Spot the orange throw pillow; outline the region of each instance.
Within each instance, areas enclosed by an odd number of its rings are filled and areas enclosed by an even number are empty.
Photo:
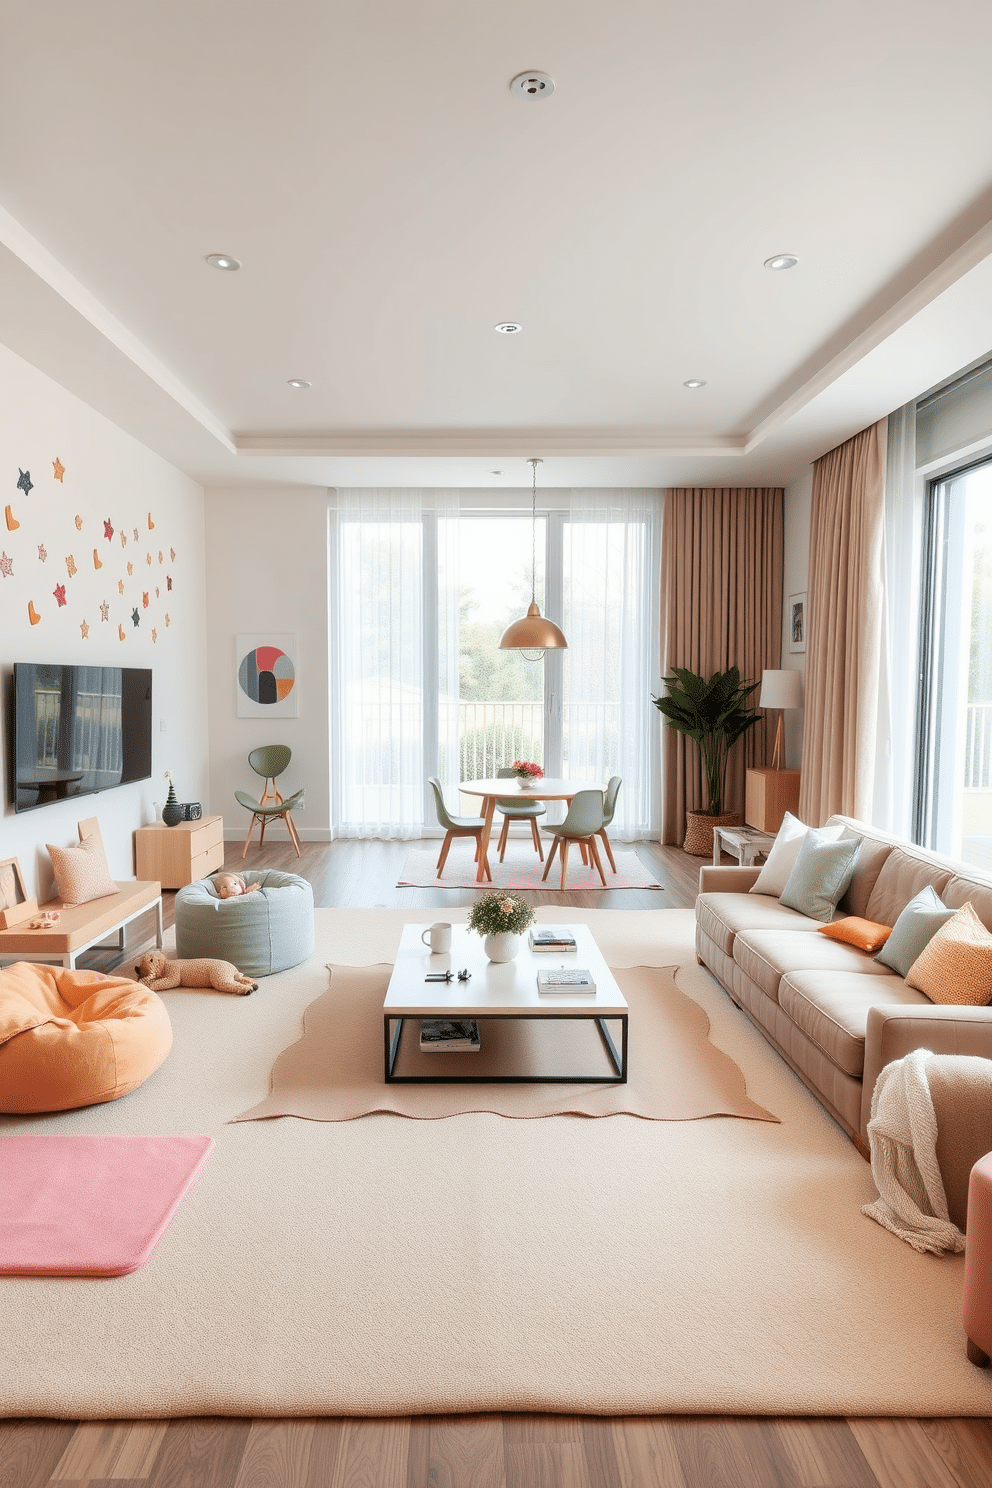
[[[911,967],[906,978],[907,985],[923,992],[935,1003],[949,1005],[984,1006],[992,1002],[992,936],[980,919],[969,901],[939,929]]]
[[[831,939],[847,943],[870,954],[877,952],[885,943],[891,933],[891,927],[859,917],[852,916],[841,919],[820,927],[818,932]]]

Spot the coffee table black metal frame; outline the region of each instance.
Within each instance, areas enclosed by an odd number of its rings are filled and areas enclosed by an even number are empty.
[[[609,1074],[555,1076],[549,1075],[396,1075],[395,1070],[404,1023],[409,1022],[419,1026],[420,1016],[399,1017],[394,1014],[384,1013],[384,1078],[387,1083],[463,1084],[520,1083],[561,1084],[626,1084],[628,1077],[628,1033],[629,1013],[615,1013],[606,1017],[596,1012],[571,1011],[563,1014],[514,1012],[465,1015],[480,1023],[491,1021],[524,1020],[561,1022],[579,1020],[596,1022],[615,1074]],[[621,1026],[621,1050],[619,1054],[606,1022],[619,1022]],[[439,1010],[436,1016],[452,1016]],[[393,1022],[397,1025],[393,1031],[390,1026]],[[443,1053],[432,1057],[444,1058]]]

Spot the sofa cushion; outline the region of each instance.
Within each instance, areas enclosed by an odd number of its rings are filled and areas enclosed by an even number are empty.
[[[892,844],[866,835],[861,838],[861,844],[851,881],[838,906],[849,915],[867,919],[867,905],[883,865],[892,850]],[[858,834],[852,827],[845,827],[841,839],[857,838]]]
[[[891,927],[881,925],[860,917],[848,916],[820,927],[818,933],[832,939],[844,942],[870,954],[877,952],[885,943],[891,934]]]
[[[901,912],[922,889],[930,886],[942,897],[944,887],[952,875],[950,871],[926,855],[921,848],[916,850],[896,846],[889,854],[881,868],[865,910],[865,917],[884,924],[895,925]]]
[[[983,876],[972,879],[959,875],[952,875],[941,890],[940,896],[944,904],[951,908],[959,909],[969,902],[985,928],[992,931],[992,885],[988,884]]]
[[[921,993],[908,988],[901,978],[892,975],[884,978],[866,977],[862,971],[839,970],[794,972],[783,977],[779,989],[779,1004],[795,1024],[839,1069],[856,1078],[863,1076],[866,1027],[869,1009],[876,1005],[923,1005],[928,1001]]]
[[[860,839],[830,840],[818,830],[810,830],[804,838],[795,863],[780,896],[781,904],[822,922],[830,920],[840,899],[850,883],[860,847]]]
[[[925,886],[905,907],[896,920],[891,934],[877,957],[878,961],[901,976],[905,977],[926,946],[943,924],[953,917],[955,910],[945,907],[932,886]]]
[[[733,943],[733,959],[745,974],[770,998],[777,1000],[780,981],[783,975],[801,971],[847,971],[874,978],[880,977],[897,981],[890,971],[875,959],[848,945],[828,940],[816,934],[798,934],[794,931],[775,929],[742,930]]]
[[[785,811],[782,823],[756,881],[749,892],[756,895],[772,895],[778,898],[783,891],[794,866],[809,830],[808,826],[790,813]],[[844,827],[839,823],[819,829],[822,840],[834,841],[840,837]]]
[[[925,993],[932,1002],[949,1005],[987,1006],[992,1001],[992,936],[979,919],[972,905],[968,902],[937,930],[907,974],[907,984]]]
[[[702,930],[726,954],[731,954],[735,938],[742,930],[761,929],[787,929],[793,931],[812,931],[818,928],[818,923],[780,904],[778,899],[766,895],[753,896],[748,892],[705,892],[698,895],[696,903],[696,920]]]

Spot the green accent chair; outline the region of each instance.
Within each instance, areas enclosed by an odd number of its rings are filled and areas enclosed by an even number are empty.
[[[499,861],[503,862],[508,836],[508,829],[511,821],[526,820],[530,822],[534,844],[541,861],[544,861],[543,847],[537,825],[537,817],[546,815],[546,808],[543,802],[517,798],[497,798],[496,807],[503,815],[504,819],[498,845]],[[514,778],[515,773],[511,765],[497,768],[496,778]]]
[[[612,824],[617,798],[622,782],[622,778],[614,775],[609,781],[604,796],[603,825],[597,835],[602,839],[613,873],[617,872],[615,861],[606,830]]]
[[[243,861],[246,856],[256,822],[261,824],[259,846],[263,845],[266,824],[271,820],[282,818],[285,822],[297,855],[301,856],[299,839],[290,811],[303,808],[305,789],[301,789],[285,800],[276,788],[276,778],[285,771],[291,760],[291,748],[278,744],[256,748],[248,754],[248,762],[255,773],[265,780],[265,789],[259,801],[243,791],[235,791],[236,800],[252,814],[242,856]]]
[[[434,793],[437,815],[439,824],[446,832],[437,865],[437,877],[440,878],[449,852],[452,840],[456,837],[474,836],[476,840],[475,862],[478,860],[485,820],[481,817],[466,817],[452,816],[445,806],[441,782],[435,777],[429,777],[428,782]],[[484,875],[491,882],[492,878],[487,855],[484,860]]]
[[[561,890],[565,888],[569,847],[575,842],[586,852],[599,873],[604,889],[606,882],[596,843],[596,837],[602,831],[604,815],[604,794],[601,790],[585,789],[577,792],[570,804],[564,821],[556,826],[543,828],[554,835],[554,842],[548,857],[542,879],[546,879],[557,851],[561,859]]]

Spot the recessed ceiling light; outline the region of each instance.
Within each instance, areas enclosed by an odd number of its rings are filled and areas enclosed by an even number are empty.
[[[288,384],[291,388],[298,389],[307,389],[311,387],[311,383],[306,379],[288,379]]]
[[[510,90],[514,95],[528,99],[535,99],[550,96],[555,90],[556,85],[554,79],[546,73],[541,71],[532,71],[519,74],[513,78],[510,84]]]
[[[776,255],[764,261],[764,267],[769,270],[778,271],[790,269],[794,267],[798,264],[798,258],[790,253]]]
[[[521,332],[523,328],[520,323],[512,322],[502,322],[497,324],[494,328],[496,332],[507,335],[511,335]]]
[[[206,255],[206,262],[211,266],[220,270],[233,271],[239,270],[242,266],[241,261],[231,255],[223,253],[214,253]]]
[[[683,386],[690,389],[695,389],[703,387],[707,385],[705,380],[699,379],[689,379],[684,382]]]

